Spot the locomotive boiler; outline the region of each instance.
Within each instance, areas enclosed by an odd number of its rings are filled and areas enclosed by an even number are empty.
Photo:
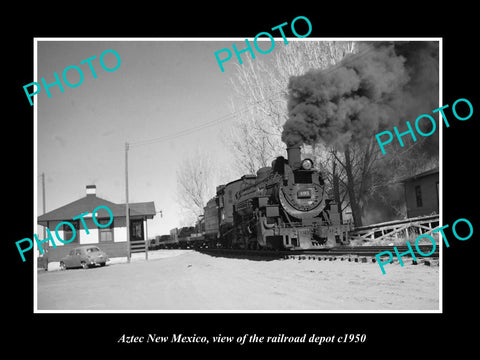
[[[222,246],[253,249],[263,248],[276,249],[314,249],[329,248],[346,242],[349,226],[341,223],[337,205],[327,195],[323,177],[320,171],[314,168],[314,162],[310,159],[301,160],[300,146],[287,147],[288,160],[281,156],[272,161],[272,166],[259,169],[256,175],[247,175],[228,184],[217,187],[216,198],[218,231],[215,236],[215,242],[220,242]],[[205,218],[209,221],[206,213]]]

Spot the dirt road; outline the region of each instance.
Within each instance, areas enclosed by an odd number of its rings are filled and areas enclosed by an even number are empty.
[[[187,250],[173,253],[163,250],[148,261],[138,260],[128,263],[113,263],[102,268],[38,272],[38,310],[212,310],[428,310],[439,310],[439,266],[409,265],[402,267],[398,264],[388,265],[386,275],[382,274],[377,264],[334,261],[292,260],[255,261],[240,259],[217,258]]]

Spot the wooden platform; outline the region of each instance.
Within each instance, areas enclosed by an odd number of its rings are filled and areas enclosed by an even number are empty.
[[[439,227],[439,214],[434,215],[424,216],[381,223],[359,227],[349,232],[349,236],[350,240],[357,240],[370,241],[374,240],[379,241],[389,241],[402,239],[409,240],[413,240],[421,234],[432,234],[432,231]]]

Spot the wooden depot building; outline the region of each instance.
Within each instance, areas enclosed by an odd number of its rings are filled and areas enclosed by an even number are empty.
[[[67,255],[72,247],[87,244],[96,244],[110,257],[122,257],[127,256],[128,252],[126,229],[126,204],[117,204],[96,196],[96,185],[87,185],[85,196],[77,200],[39,216],[37,222],[51,231],[56,248],[49,241],[42,244],[47,246],[48,261],[59,261],[63,256]],[[130,235],[131,244],[135,244],[139,248],[144,248],[145,241],[148,237],[147,219],[153,219],[156,213],[154,203],[154,202],[129,203]],[[113,214],[113,220],[110,226],[103,228],[97,227],[92,218],[92,211],[99,206],[107,206]],[[65,221],[70,223],[75,227],[76,235],[73,241],[65,244],[57,240],[55,233],[55,229],[58,224]],[[63,239],[71,239],[73,234],[72,228],[66,224],[58,229],[59,236]],[[96,220],[100,224],[107,224],[110,220],[109,214],[104,220],[98,216],[108,213],[98,211]],[[90,213],[83,217],[89,233],[86,232],[81,219],[71,220],[86,212]]]
[[[414,218],[414,217],[430,215],[439,213],[439,168],[435,168],[404,179],[401,181],[404,185],[406,206],[407,210],[407,218]]]

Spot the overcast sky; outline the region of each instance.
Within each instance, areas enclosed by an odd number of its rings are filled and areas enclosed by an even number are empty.
[[[41,173],[45,172],[46,204],[47,212],[85,196],[85,186],[91,184],[97,185],[97,196],[116,203],[125,203],[125,141],[132,144],[129,153],[129,202],[154,201],[157,211],[162,210],[164,217],[157,216],[148,223],[149,236],[160,235],[179,225],[179,210],[176,198],[176,171],[183,158],[202,151],[210,153],[212,160],[226,167],[231,157],[220,138],[232,123],[229,102],[232,91],[230,79],[234,71],[233,65],[226,64],[225,72],[221,72],[214,56],[215,51],[232,46],[232,41],[79,41],[38,40],[37,81],[44,77],[48,85],[54,82],[54,71],[61,77],[64,69],[73,64],[83,69],[83,83],[74,89],[63,84],[64,93],[56,85],[50,88],[52,97],[48,98],[44,88],[35,98],[38,103],[37,124],[37,175],[37,212],[42,214]],[[116,71],[108,72],[102,69],[99,62],[100,55],[107,49],[114,49],[121,57],[121,65]],[[217,119],[219,124],[195,131],[185,136],[174,136],[179,132]],[[96,55],[92,62],[98,78],[94,79],[87,65],[79,62]],[[67,80],[74,85],[80,80],[76,70],[68,70]],[[107,66],[113,68],[116,63],[115,55],[109,53],[104,58]],[[163,137],[167,139],[140,146],[134,143]]]

